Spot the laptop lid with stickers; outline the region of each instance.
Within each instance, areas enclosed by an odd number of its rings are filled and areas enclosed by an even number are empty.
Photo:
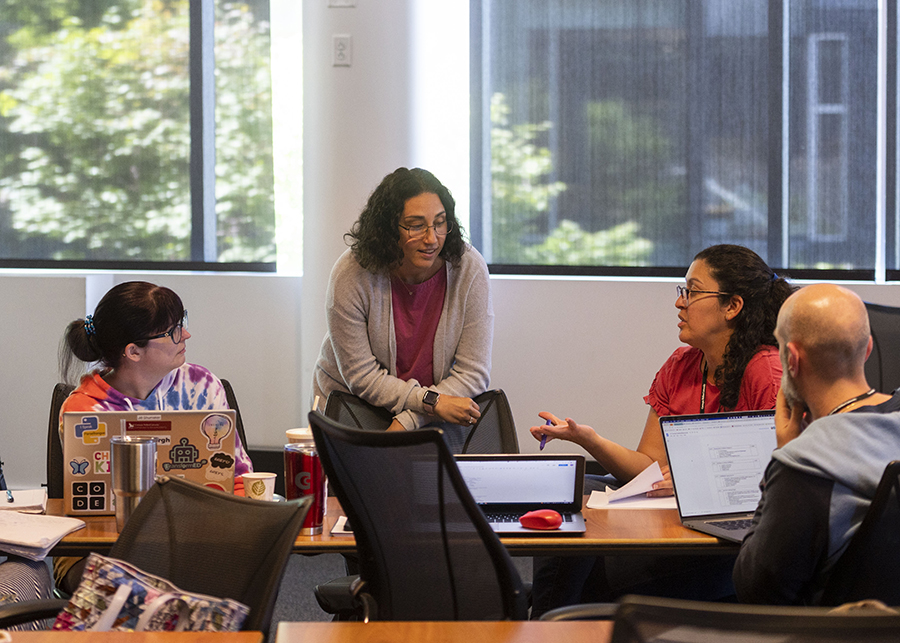
[[[230,410],[183,410],[179,411],[129,411],[69,412],[63,414],[64,504],[67,515],[111,515],[115,513],[111,488],[110,457],[110,438],[115,435],[136,435],[157,437],[157,475],[175,476],[228,493],[234,493],[236,411]]]

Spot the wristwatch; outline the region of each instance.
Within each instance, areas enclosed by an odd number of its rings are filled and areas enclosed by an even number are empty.
[[[435,413],[435,407],[439,400],[440,394],[435,391],[431,390],[427,390],[424,395],[423,402],[425,409],[429,414],[434,415]]]

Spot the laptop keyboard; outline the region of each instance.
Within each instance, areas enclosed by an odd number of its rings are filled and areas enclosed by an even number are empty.
[[[733,520],[710,521],[707,524],[727,530],[741,530],[750,528],[753,519],[735,519]]]
[[[519,523],[519,517],[523,514],[486,513],[485,515],[489,523]],[[561,515],[563,522],[572,522],[572,515],[568,513],[561,513]]]

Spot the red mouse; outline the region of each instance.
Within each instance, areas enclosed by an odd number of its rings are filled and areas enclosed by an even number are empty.
[[[519,520],[523,527],[531,529],[540,529],[547,530],[556,529],[562,524],[562,517],[557,511],[548,509],[539,509],[527,513],[521,516]]]

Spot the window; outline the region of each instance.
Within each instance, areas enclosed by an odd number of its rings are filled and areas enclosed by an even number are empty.
[[[275,262],[269,13],[269,0],[0,0],[0,154],[0,266],[140,267],[272,270]]]
[[[471,3],[472,101],[472,202],[482,207],[473,214],[472,237],[496,272],[584,272],[594,274],[680,274],[697,251],[718,242],[750,246],[771,264],[799,277],[807,271],[870,279],[879,271],[898,269],[893,171],[897,149],[879,144],[880,123],[896,129],[896,5],[872,0],[476,0]],[[879,43],[888,45],[888,77],[879,77]],[[878,105],[879,87],[888,87],[890,112]],[[880,253],[887,257],[886,265],[876,265]]]

